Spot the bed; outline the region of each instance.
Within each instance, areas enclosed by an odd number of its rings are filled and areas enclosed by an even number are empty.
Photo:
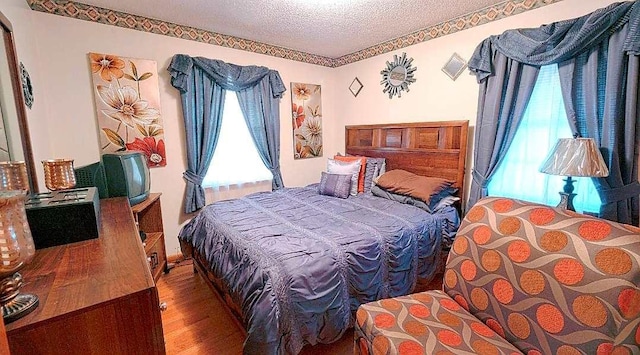
[[[195,269],[227,305],[247,334],[244,353],[277,354],[298,353],[305,344],[328,343],[338,340],[353,323],[353,314],[361,303],[410,293],[433,278],[440,263],[444,238],[451,238],[457,229],[459,205],[446,207],[434,213],[369,194],[361,194],[342,199],[318,194],[316,185],[285,189],[274,192],[253,194],[240,199],[217,202],[207,206],[183,228],[179,236],[183,253],[193,257]],[[450,179],[459,192],[464,191],[464,163],[466,156],[468,121],[447,121],[403,124],[346,126],[345,130],[346,154],[386,158],[387,170],[402,169],[420,175]]]

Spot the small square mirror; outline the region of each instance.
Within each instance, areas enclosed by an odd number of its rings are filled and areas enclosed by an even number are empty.
[[[455,52],[441,70],[451,78],[454,82],[460,74],[464,71],[467,66],[467,62],[461,56],[456,53]]]

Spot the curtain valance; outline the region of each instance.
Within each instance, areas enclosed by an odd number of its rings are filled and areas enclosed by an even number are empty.
[[[182,92],[188,91],[188,80],[194,66],[198,67],[201,70],[213,81],[223,89],[238,92],[255,86],[262,81],[266,79],[273,95],[273,98],[282,98],[283,94],[286,90],[278,71],[260,66],[240,66],[218,60],[199,57],[192,57],[182,54],[178,54],[174,56],[168,69],[172,77],[171,82],[173,86]]]
[[[577,18],[553,23],[534,28],[508,30],[499,35],[491,36],[479,44],[469,62],[469,69],[476,75],[478,83],[493,73],[493,64],[494,52],[498,51],[509,58],[521,63],[536,66],[548,65],[565,61],[594,46],[608,38],[625,24],[629,23],[629,31],[624,42],[623,49],[628,54],[640,55],[640,2],[627,2],[615,3],[584,16]]]

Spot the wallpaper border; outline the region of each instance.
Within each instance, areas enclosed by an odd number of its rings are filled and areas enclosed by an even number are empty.
[[[69,0],[26,0],[31,9],[36,11],[130,29],[189,40],[281,58],[328,67],[339,67],[450,34],[562,1],[563,0],[507,0],[500,3],[466,15],[461,16],[367,48],[336,58],[331,58],[214,32],[169,22],[85,4]]]

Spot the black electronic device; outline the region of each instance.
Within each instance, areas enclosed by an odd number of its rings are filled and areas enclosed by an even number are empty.
[[[103,166],[101,162],[97,162],[73,169],[76,181],[76,188],[87,187],[96,187],[98,191],[99,197],[101,199],[109,197],[106,177]]]
[[[35,194],[30,196],[25,204],[27,218],[36,249],[40,249],[54,246],[91,239],[98,237],[98,221],[100,210],[97,188],[93,187],[86,187]]]

